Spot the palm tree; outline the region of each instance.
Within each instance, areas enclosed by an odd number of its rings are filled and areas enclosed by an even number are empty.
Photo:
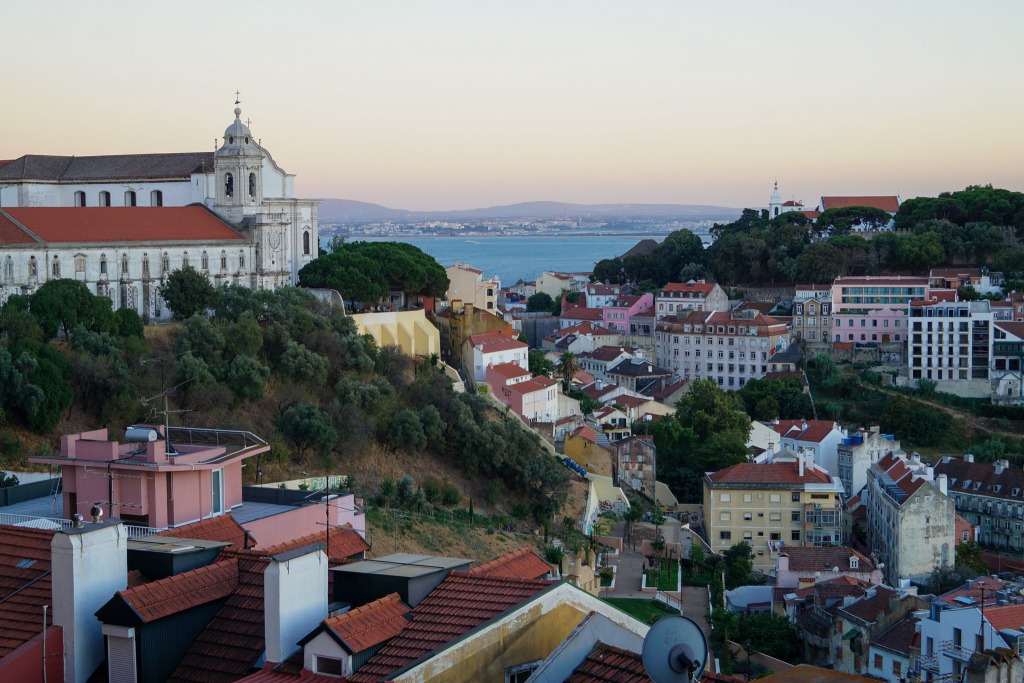
[[[573,377],[581,369],[574,353],[567,351],[561,355],[558,366],[558,371],[562,379],[564,392],[568,393]]]

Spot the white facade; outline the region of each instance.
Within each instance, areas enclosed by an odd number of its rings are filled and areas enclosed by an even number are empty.
[[[889,452],[902,453],[899,441],[892,435],[882,434],[878,426],[867,430],[861,429],[843,439],[837,447],[838,467],[838,475],[843,484],[847,498],[856,495],[867,484],[867,470]]]
[[[989,397],[992,388],[989,380],[993,343],[993,315],[988,301],[969,302],[929,302],[915,303],[910,307],[908,353],[910,379],[917,385],[922,379],[936,381],[938,391],[969,397]]]

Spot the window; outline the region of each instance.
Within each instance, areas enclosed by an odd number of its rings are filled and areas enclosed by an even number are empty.
[[[723,502],[731,502],[731,494],[729,493],[721,493],[720,496],[720,501]]]
[[[801,515],[799,511],[795,511],[791,512],[791,521],[794,522],[799,523],[801,520]]]
[[[256,198],[256,177],[255,173],[250,173],[248,180],[248,191],[251,198]]]
[[[226,251],[222,251],[220,258],[220,266],[222,271],[227,271],[227,258]]]
[[[744,493],[746,494],[743,494],[743,502],[747,503],[752,502],[752,495],[748,493]]]
[[[76,191],[74,194],[74,206],[79,207],[86,207],[86,194],[82,191]]]
[[[219,514],[224,511],[223,490],[223,469],[216,469],[211,471],[211,514]]]
[[[773,503],[777,503],[781,502],[781,494],[777,494],[773,493],[769,495],[769,502]]]
[[[61,271],[59,257],[54,255],[52,262],[51,269],[52,276],[59,279]]]
[[[151,193],[151,206],[155,207],[159,207],[163,206],[163,196],[162,191],[158,190],[153,190]]]
[[[875,669],[883,669],[883,658],[881,654],[874,654],[874,660],[873,664]]]
[[[505,671],[505,675],[504,679],[505,683],[525,683],[539,666],[542,660],[538,660],[509,667]]]
[[[166,275],[170,270],[170,260],[168,252],[164,252],[162,259],[162,272]]]
[[[98,198],[98,206],[105,207],[111,206],[111,202],[110,193],[107,191],[100,191]]]
[[[245,255],[244,251],[240,251],[239,254],[239,269],[244,271],[245,267]]]
[[[201,255],[201,269],[205,271],[209,269],[209,261],[207,252],[203,251]]]
[[[310,255],[311,251],[310,246],[310,234],[307,230],[303,234],[303,255]]]
[[[792,530],[794,531],[791,531],[791,541],[800,541],[800,531],[796,530]]]
[[[770,535],[770,540],[775,541],[777,541],[781,540],[781,534],[778,532],[771,532]]]
[[[13,262],[11,257],[7,256],[5,259],[4,272],[4,276],[6,280],[13,280]]]
[[[84,273],[86,268],[86,259],[85,255],[79,254],[75,256],[75,273]]]
[[[723,540],[731,540],[731,531],[720,531],[720,539]]]
[[[772,521],[781,521],[781,513],[775,512],[771,513],[769,513],[769,520]]]
[[[727,521],[731,521],[731,513],[729,512],[720,512],[720,521],[727,522]]]
[[[901,677],[901,662],[894,659],[892,663],[892,672],[893,676],[897,677]]]
[[[743,515],[743,520],[746,521],[752,521],[752,513],[748,512],[744,512]]]
[[[339,677],[343,675],[343,663],[341,659],[337,658],[326,657],[319,655],[315,655],[315,672],[319,674],[325,674]]]
[[[130,190],[125,192],[124,201],[124,205],[127,207],[133,207],[137,206],[136,191]]]
[[[128,254],[123,254],[121,260],[121,272],[122,276],[127,276],[129,273],[129,263]]]
[[[142,269],[144,277],[148,278],[150,274],[150,267],[148,254],[144,252],[142,262]]]
[[[101,275],[105,275],[108,273],[107,260],[105,254],[101,254],[100,259],[100,271]]]
[[[792,502],[800,502],[801,496],[802,495],[798,492],[794,492],[791,494],[791,498]]]
[[[231,173],[226,173],[224,177],[225,197],[233,197],[234,187],[233,177]]]

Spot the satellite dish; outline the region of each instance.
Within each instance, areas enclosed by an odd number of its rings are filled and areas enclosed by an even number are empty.
[[[834,566],[832,569],[832,571],[834,574],[838,574],[839,572],[839,568],[838,566]]]
[[[698,680],[707,663],[708,647],[704,634],[694,621],[684,616],[670,616],[661,619],[651,626],[643,642],[642,655],[643,663],[648,676],[656,683],[689,683]]]

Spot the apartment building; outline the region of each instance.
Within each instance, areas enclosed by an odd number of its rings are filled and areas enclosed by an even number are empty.
[[[991,397],[992,403],[1004,405],[1017,405],[1024,404],[1024,322],[1004,322],[998,321],[993,324],[992,347],[992,368],[990,377],[992,388]]]
[[[790,334],[784,322],[752,310],[727,312],[712,312],[692,311],[684,315],[668,316],[658,322],[655,334],[656,356],[660,364],[686,379],[706,379],[714,381],[724,388],[738,389],[752,379],[759,379],[769,371],[769,361],[774,354],[787,348],[790,341]]]
[[[948,494],[953,500],[957,513],[978,529],[978,543],[989,548],[1020,552],[1024,547],[1024,469],[1010,467],[1008,460],[999,460],[991,464],[977,463],[973,455],[967,454],[962,459],[944,456],[934,469],[936,476],[946,475],[948,483]]]
[[[860,429],[844,437],[837,446],[837,473],[843,485],[847,499],[859,493],[867,483],[867,472],[870,466],[890,452],[902,453],[899,440],[892,434],[883,434],[878,426]]]
[[[755,553],[754,568],[768,574],[775,568],[777,555],[783,545],[810,546],[840,545],[842,484],[808,457],[800,456],[790,451],[785,451],[767,463],[741,463],[719,471],[705,474],[703,478],[703,500],[707,540],[715,552],[723,552],[733,545],[744,541],[750,544]]]
[[[585,305],[594,308],[602,308],[620,295],[630,293],[629,288],[618,284],[607,284],[599,282],[587,284],[585,290],[586,298]]]
[[[910,337],[908,347],[908,361],[911,380],[917,383],[923,380],[936,381],[938,391],[969,397],[988,397],[991,392],[990,371],[993,337],[993,314],[988,301],[963,301],[959,302],[921,301],[910,305]]]
[[[445,269],[449,280],[449,287],[445,298],[450,302],[460,301],[464,304],[472,304],[478,309],[490,311],[494,311],[497,305],[497,296],[500,289],[500,281],[495,278],[484,278],[483,271],[472,267],[467,263],[457,262]]]
[[[725,311],[729,310],[728,296],[722,288],[716,283],[708,283],[702,279],[697,281],[691,280],[685,283],[667,283],[658,294],[655,300],[655,317],[658,319],[688,311]]]
[[[929,279],[925,277],[901,276],[870,276],[848,277],[837,277],[832,286],[832,339],[837,342],[878,343],[906,341],[908,332],[907,318],[911,302],[929,300]]]
[[[797,285],[793,302],[792,314],[793,318],[793,338],[802,340],[828,342],[832,339],[831,333],[832,327],[832,290],[831,285]]]
[[[932,470],[917,459],[907,461],[890,452],[868,470],[867,484],[861,494],[866,507],[868,547],[884,565],[883,571],[888,583],[898,585],[901,580],[923,581],[935,569],[951,566],[954,562],[956,525],[956,513],[953,500],[946,495],[947,478],[941,475],[936,482]]]
[[[801,455],[806,455],[832,475],[836,477],[839,473],[837,452],[838,446],[846,437],[846,431],[833,421],[825,420],[783,420],[775,419],[769,425],[780,437],[781,448],[791,450]]]
[[[621,334],[629,334],[631,330],[631,320],[636,317],[643,316],[648,313],[654,304],[653,294],[647,293],[639,296],[631,295],[622,295],[610,301],[602,308],[603,322],[604,327],[615,330]]]

